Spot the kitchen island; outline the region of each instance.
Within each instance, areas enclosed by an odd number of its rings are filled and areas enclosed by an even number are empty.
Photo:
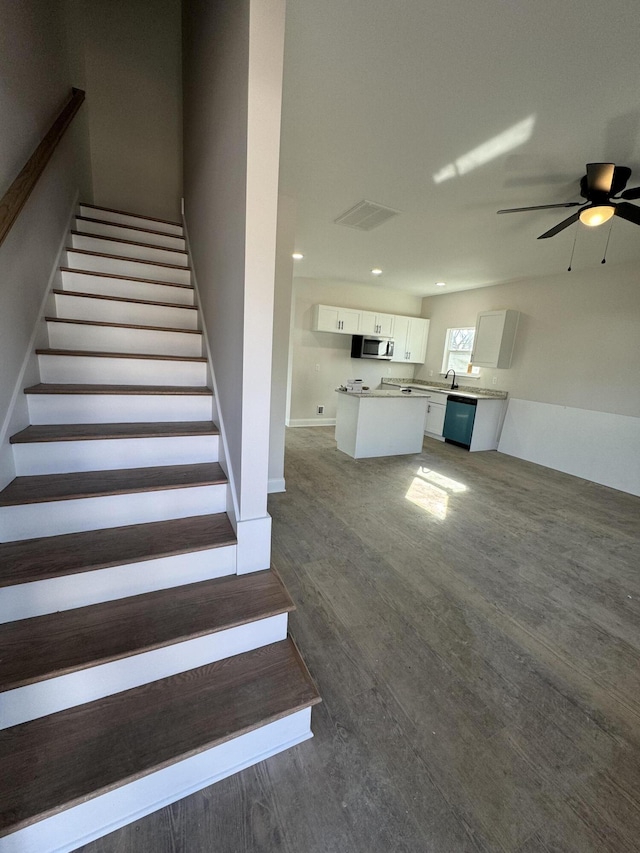
[[[381,390],[352,393],[338,390],[338,399],[335,436],[338,449],[354,459],[419,453],[422,449],[428,396],[418,391],[408,393],[397,390]]]

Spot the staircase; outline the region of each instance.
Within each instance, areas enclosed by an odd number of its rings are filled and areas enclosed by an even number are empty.
[[[286,628],[293,603],[274,570],[237,576],[235,532],[226,514],[228,481],[219,461],[219,432],[181,225],[82,204],[46,321],[49,347],[37,350],[41,382],[26,389],[31,425],[11,438],[17,476],[0,495],[0,853],[48,853],[68,851],[310,737],[311,706],[320,699]]]

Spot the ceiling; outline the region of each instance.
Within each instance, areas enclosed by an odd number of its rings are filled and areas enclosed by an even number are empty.
[[[628,186],[640,186],[640,9],[636,0],[537,0],[533,2],[507,0],[287,0],[280,190],[297,201],[296,249],[306,256],[296,263],[296,276],[379,284],[423,296],[557,273],[566,270],[577,233],[573,270],[600,264],[610,225],[594,229],[574,225],[552,239],[539,241],[535,238],[573,212],[564,209],[496,216],[497,209],[579,200],[578,183],[587,162],[613,162],[634,169]],[[401,213],[369,233],[338,225],[332,221],[363,198],[396,209]],[[610,265],[640,259],[640,228],[615,216],[606,260]],[[384,271],[376,280],[369,271],[376,266]],[[435,288],[435,281],[446,281],[447,288]]]

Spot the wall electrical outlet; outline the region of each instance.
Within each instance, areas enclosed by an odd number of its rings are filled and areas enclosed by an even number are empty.
[[[429,377],[433,377],[434,372],[432,371],[434,370],[429,370]]]
[[[321,364],[317,363],[315,365],[315,372],[320,372],[320,365]]]
[[[499,377],[495,376],[492,379],[492,384],[495,385],[497,384],[498,378]]]
[[[318,405],[317,408],[317,414],[322,415],[320,414],[324,414],[324,405]]]

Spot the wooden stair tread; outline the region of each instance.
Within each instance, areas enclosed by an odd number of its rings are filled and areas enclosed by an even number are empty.
[[[0,625],[0,692],[9,690],[144,652],[192,639],[293,610],[293,603],[277,575],[270,570],[251,574],[227,576],[22,620]]]
[[[152,229],[139,227],[129,224],[116,222],[112,220],[106,220],[78,215],[74,218],[79,222],[111,226],[139,232],[152,234],[165,237],[172,237],[176,239],[185,239],[182,235],[173,234],[169,232],[160,231]],[[89,235],[92,236],[104,236],[102,235]]]
[[[16,477],[0,494],[0,507],[64,500],[70,500],[102,496],[220,484],[227,483],[227,478],[218,462],[196,464],[69,473],[26,476]]]
[[[210,388],[203,386],[164,386],[85,384],[39,383],[24,389],[24,394],[73,394],[104,395],[193,395],[212,396],[213,392]]]
[[[181,362],[186,362],[203,363],[207,361],[206,357],[186,356],[158,354],[138,353],[108,352],[98,351],[43,348],[39,348],[35,350],[37,355],[73,357],[109,358],[130,359],[155,360],[161,360]]]
[[[122,565],[237,544],[235,533],[225,513],[176,519],[10,542],[0,544],[0,587],[5,587]]]
[[[0,804],[0,835],[7,834],[188,757],[321,701],[318,692],[292,641],[288,639],[249,652],[135,688],[0,732]]]
[[[201,421],[191,422],[152,422],[79,424],[32,425],[13,435],[10,439],[11,444],[63,441],[126,439],[214,435],[219,435],[219,430],[213,422]]]
[[[116,260],[148,265],[165,267],[185,271],[190,271],[190,267],[178,264],[173,264],[156,260],[151,260],[122,256],[114,255],[107,253],[93,251],[67,246],[65,250],[68,253],[75,253],[90,256],[107,258],[112,260]]]
[[[97,294],[69,290],[53,289],[52,292],[56,295],[68,296],[129,303],[141,304],[174,308],[183,308],[189,310],[198,310],[198,306],[194,305],[185,305],[178,303],[170,303],[159,301],[145,300],[126,297]]]
[[[130,213],[125,211],[98,206],[91,204],[80,202],[79,206],[96,210],[100,210],[136,218],[149,220],[175,226],[182,228],[182,223],[136,213]],[[169,232],[161,232],[165,234]],[[112,224],[119,224],[110,222]]]
[[[161,280],[144,278],[99,271],[73,268],[66,266],[61,266],[60,269],[63,272],[76,273],[83,275],[88,275],[98,277],[110,278],[139,283],[155,284],[172,287],[184,288],[194,290],[193,285],[173,282],[166,282]]]
[[[86,320],[46,316],[44,319],[48,323],[59,323],[98,327],[107,327],[142,330],[166,332],[174,332],[195,335],[202,335],[202,331],[197,329],[185,329],[177,327],[170,327],[110,322],[90,320]]]
[[[93,239],[104,240],[112,242],[144,248],[156,249],[162,251],[167,251],[185,255],[189,254],[185,250],[162,246],[154,244],[148,244],[116,237],[98,234],[92,234],[75,230],[71,230],[71,235],[82,237],[87,237]]]

